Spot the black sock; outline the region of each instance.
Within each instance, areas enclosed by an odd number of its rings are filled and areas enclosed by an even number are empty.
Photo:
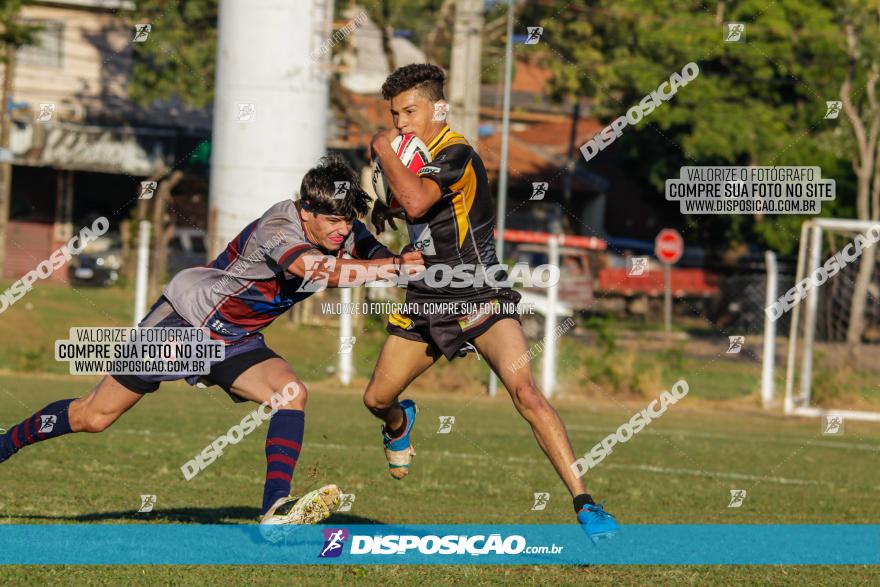
[[[397,428],[393,430],[388,429],[386,424],[385,430],[385,434],[391,438],[395,438],[401,435],[405,430],[407,424],[407,420],[406,413],[403,411],[402,416],[403,419],[401,425]]]
[[[575,513],[579,513],[584,506],[588,504],[595,505],[595,503],[590,495],[586,493],[574,496],[573,501]]]

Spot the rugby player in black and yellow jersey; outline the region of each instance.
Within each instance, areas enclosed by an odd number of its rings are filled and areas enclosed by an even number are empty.
[[[435,65],[415,64],[396,69],[382,86],[383,98],[389,100],[394,129],[377,133],[371,143],[373,157],[379,160],[387,182],[404,211],[412,246],[421,251],[427,271],[424,279],[409,282],[405,314],[390,314],[387,329],[390,335],[384,344],[363,400],[373,414],[384,421],[383,440],[391,474],[399,480],[407,475],[414,451],[409,437],[417,414],[413,400],[397,401],[408,385],[443,355],[449,360],[475,347],[502,381],[519,413],[530,425],[538,443],[573,496],[575,510],[588,535],[595,540],[616,533],[617,521],[588,495],[583,482],[570,467],[576,460],[561,418],[535,385],[528,361],[523,366],[521,358],[528,356],[528,348],[515,307],[520,295],[506,287],[494,287],[507,276],[496,272],[492,281],[479,279],[466,288],[427,279],[432,267],[439,264],[488,268],[498,264],[494,243],[494,205],[482,159],[464,137],[450,129],[445,120],[444,71]],[[401,163],[390,143],[399,135],[413,134],[427,144],[432,160],[415,175]],[[378,201],[372,219],[380,233],[392,212]],[[468,308],[462,313],[437,311],[443,302]]]

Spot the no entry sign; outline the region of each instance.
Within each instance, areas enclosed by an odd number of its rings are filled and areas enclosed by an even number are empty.
[[[684,247],[683,238],[676,230],[667,228],[660,231],[655,240],[655,254],[660,261],[669,264],[673,264],[679,261],[682,256]]]

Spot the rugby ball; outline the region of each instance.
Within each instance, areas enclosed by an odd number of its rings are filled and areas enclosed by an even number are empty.
[[[430,153],[424,142],[412,134],[398,136],[392,141],[391,146],[403,164],[412,172],[417,174],[420,169],[431,161]],[[399,211],[403,208],[396,199],[384,177],[379,158],[373,160],[372,169],[372,184],[377,197],[393,211]]]

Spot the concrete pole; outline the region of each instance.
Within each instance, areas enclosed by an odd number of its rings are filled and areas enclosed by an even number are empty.
[[[218,32],[210,190],[210,212],[212,219],[211,254],[215,255],[248,224],[277,202],[291,198],[298,192],[303,176],[326,152],[330,51],[326,49],[331,33],[333,0],[221,0],[219,5]]]
[[[449,97],[450,109],[449,118],[455,130],[464,136],[472,146],[476,146],[479,116],[478,115],[480,91],[481,57],[481,39],[483,27],[483,0],[457,0],[455,10],[455,18],[450,69]]]

